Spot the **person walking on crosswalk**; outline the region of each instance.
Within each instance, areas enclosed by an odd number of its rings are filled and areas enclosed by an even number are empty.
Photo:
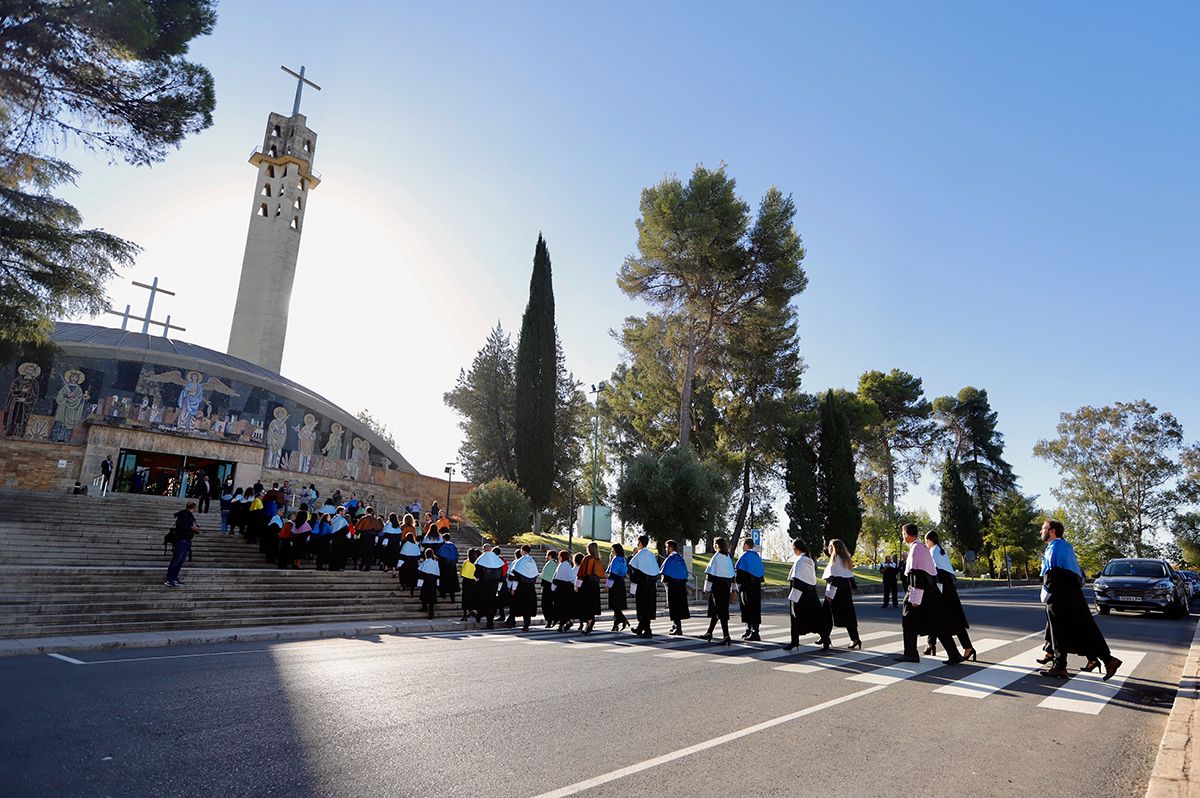
[[[854,575],[851,556],[844,542],[838,539],[831,539],[828,545],[829,562],[824,570],[823,577],[827,584],[825,602],[833,626],[846,628],[851,640],[850,649],[861,649],[856,613],[852,595]]]
[[[644,534],[638,537],[636,549],[629,563],[630,591],[634,598],[637,624],[633,631],[636,636],[648,638],[652,636],[651,623],[657,616],[657,585],[660,568],[656,555],[649,548],[649,537]]]
[[[1103,663],[1105,672],[1102,678],[1106,681],[1114,676],[1123,662],[1113,656],[1104,637],[1094,619],[1083,592],[1083,573],[1071,544],[1063,539],[1064,527],[1061,521],[1051,519],[1044,522],[1041,532],[1042,540],[1047,543],[1042,565],[1042,600],[1046,607],[1048,628],[1053,654],[1052,667],[1041,671],[1041,675],[1056,678],[1067,678],[1071,675],[1067,668],[1067,654],[1075,654],[1087,657],[1090,663],[1084,670],[1092,670],[1094,663]]]
[[[940,641],[948,656],[945,664],[957,664],[964,661],[952,637],[947,634],[940,593],[937,588],[937,570],[930,552],[920,541],[918,527],[914,524],[906,524],[901,528],[905,544],[908,548],[906,570],[909,580],[910,587],[906,594],[902,614],[904,653],[895,661],[916,663],[920,661],[917,645],[919,635],[933,635]]]
[[[784,650],[795,650],[799,645],[800,636],[815,633],[819,635],[822,648],[827,650],[831,647],[830,632],[830,615],[824,608],[816,587],[816,570],[815,563],[809,555],[808,547],[801,539],[795,539],[792,544],[795,555],[792,568],[789,574],[790,591],[789,598],[791,641],[784,646]]]
[[[938,534],[934,531],[928,531],[925,536],[925,543],[931,554],[937,572],[936,576],[943,606],[943,616],[948,634],[956,635],[959,643],[963,648],[962,654],[966,660],[978,659],[968,632],[969,624],[957,588],[956,578],[949,556],[941,545]],[[932,655],[936,654],[936,637],[929,634],[925,654]]]
[[[765,567],[760,555],[755,551],[752,538],[746,538],[743,542],[742,552],[736,563],[736,579],[741,616],[746,629],[741,639],[751,641],[760,641],[761,612],[762,608],[762,584],[765,572]]]
[[[668,553],[662,565],[661,576],[666,586],[668,613],[672,623],[668,634],[674,636],[683,636],[682,621],[690,618],[687,590],[689,575],[687,564],[679,552],[676,541],[668,540],[665,545]]]
[[[731,645],[728,625],[730,612],[730,601],[735,574],[732,560],[729,555],[727,539],[719,537],[714,540],[717,551],[713,553],[705,572],[705,591],[708,597],[708,616],[710,620],[708,631],[701,638],[711,642],[716,623],[720,623],[723,635],[720,645]]]

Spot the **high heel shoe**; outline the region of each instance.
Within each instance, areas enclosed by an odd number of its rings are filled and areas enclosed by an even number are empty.
[[[861,640],[855,640],[848,646],[848,650],[862,650],[862,644]]]
[[[712,633],[710,632],[700,636],[699,639],[703,640],[707,642],[712,642]]]
[[[1094,659],[1089,659],[1085,665],[1085,666],[1080,669],[1081,672],[1092,672],[1096,670],[1100,667],[1099,661]]]
[[[791,651],[797,649],[799,645],[798,643],[788,643],[781,648],[786,651]]]
[[[732,644],[732,639],[728,636],[726,636],[721,640],[720,645],[724,646],[728,646]]]
[[[922,653],[927,656],[931,656],[936,655],[936,645],[927,645],[924,649]]]
[[[622,621],[619,628],[615,630],[619,632],[629,628],[630,626],[629,621]]]
[[[1036,659],[1036,662],[1043,665],[1048,664],[1053,661],[1054,657],[1053,652],[1046,652],[1044,656],[1040,658]]]
[[[977,651],[973,648],[965,648],[962,653],[963,659],[965,661],[977,661]]]

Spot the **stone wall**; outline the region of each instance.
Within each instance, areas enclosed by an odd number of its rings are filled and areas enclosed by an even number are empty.
[[[77,446],[50,442],[0,438],[0,487],[17,488],[33,491],[70,491],[77,480],[86,485],[91,479],[81,477],[81,467],[84,450]],[[99,474],[98,464],[95,474]]]

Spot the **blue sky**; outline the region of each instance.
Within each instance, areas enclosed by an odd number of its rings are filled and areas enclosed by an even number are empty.
[[[615,270],[634,246],[639,191],[665,175],[724,162],[753,206],[772,183],[795,197],[810,283],[798,300],[807,390],[854,385],[863,370],[902,368],[923,378],[930,398],[970,385],[988,389],[1024,489],[1047,496],[1058,477],[1029,453],[1065,410],[1143,397],[1178,416],[1192,439],[1200,438],[1200,381],[1195,368],[1200,121],[1200,9],[1186,3],[802,4],[447,4],[294,2],[276,19],[260,4],[225,2],[214,34],[192,48],[217,79],[216,123],[154,169],[132,169],[85,156],[76,200],[88,223],[140,242],[146,250],[126,279],[154,276],[181,294],[160,304],[195,342],[224,350],[256,181],[246,158],[261,140],[267,111],[289,111],[294,86],[278,67],[304,64],[323,92],[307,92],[302,109],[319,138],[315,165],[324,177],[307,210],[283,372],[352,410],[368,407],[390,425],[413,465],[435,475],[458,448],[459,430],[441,398],[497,320],[515,332],[524,306],[534,243],[543,231],[553,257],[558,323],[570,367],[586,383],[606,377],[620,354],[607,332],[641,309],[616,289]],[[115,307],[144,301],[137,290],[117,281],[111,291]],[[927,482],[910,490],[906,504],[933,507]]]

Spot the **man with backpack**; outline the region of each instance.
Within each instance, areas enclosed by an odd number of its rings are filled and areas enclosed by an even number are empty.
[[[175,525],[163,540],[172,544],[172,559],[167,571],[166,579],[164,585],[170,587],[178,587],[183,584],[179,579],[180,570],[190,554],[192,538],[201,531],[197,526],[194,512],[197,507],[196,502],[192,501],[187,503],[186,508],[175,513]]]

